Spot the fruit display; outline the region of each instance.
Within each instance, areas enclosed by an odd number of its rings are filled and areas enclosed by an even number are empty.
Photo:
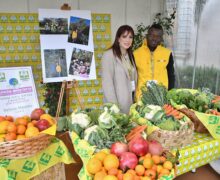
[[[117,142],[113,143],[110,150],[102,150],[96,153],[91,157],[86,165],[86,169],[91,176],[92,174],[93,180],[106,179],[119,180],[128,179],[132,179],[143,180],[147,179],[152,180],[159,179],[163,177],[170,179],[174,178],[174,168],[177,162],[178,157],[176,157],[169,152],[161,150],[158,155],[157,149],[161,147],[160,143],[150,142],[146,141],[143,137],[138,137],[140,138],[134,139],[127,144],[125,143]],[[149,150],[150,143],[154,144],[151,147],[151,153]]]
[[[46,114],[44,110],[39,108],[33,110],[30,116],[25,115],[21,117],[13,118],[13,116],[0,116],[0,142],[10,141],[15,140],[19,140],[33,137],[38,135],[40,132],[45,130],[52,126],[55,122],[53,118],[48,114]]]

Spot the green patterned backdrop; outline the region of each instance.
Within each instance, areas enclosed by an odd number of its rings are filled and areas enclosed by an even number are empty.
[[[44,89],[41,83],[42,81],[41,61],[39,35],[38,14],[10,13],[0,13],[0,67],[31,66],[33,73],[39,101],[41,108],[44,104]],[[110,14],[92,14],[92,18],[93,34],[95,54],[96,66],[97,80],[82,81],[78,81],[80,93],[85,107],[92,108],[102,108],[103,93],[101,87],[101,75],[100,69],[101,65],[100,62],[103,52],[106,48],[110,46],[111,42],[111,18]],[[71,88],[69,102],[70,100],[70,112],[75,108],[79,107],[75,93],[75,91]]]

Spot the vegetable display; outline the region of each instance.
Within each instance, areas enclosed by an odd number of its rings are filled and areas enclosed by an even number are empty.
[[[127,142],[125,136],[131,129],[134,125],[131,122],[128,115],[121,113],[120,114],[120,110],[117,105],[109,103],[107,103],[106,105],[105,103],[103,110],[99,110],[81,111],[73,112],[70,117],[68,122],[69,126],[69,130],[72,131],[76,132],[80,137],[82,139],[86,140],[90,144],[96,146],[97,150],[100,150],[106,148],[110,148],[113,143],[117,141],[122,142]]]

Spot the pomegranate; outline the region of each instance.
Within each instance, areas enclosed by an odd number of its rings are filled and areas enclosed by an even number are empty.
[[[110,148],[111,153],[115,154],[116,156],[120,157],[120,156],[123,152],[127,152],[128,150],[128,145],[122,142],[116,142],[111,145],[111,150]]]
[[[154,140],[150,141],[149,142],[149,153],[151,153],[153,155],[161,155],[163,151],[163,149],[162,145],[158,142]]]
[[[129,142],[129,151],[134,153],[139,156],[143,156],[148,153],[148,142],[142,137],[138,137],[140,138],[137,138]]]
[[[123,152],[120,157],[120,161],[119,159],[120,165],[120,169],[124,171],[128,169],[134,169],[138,163],[138,159],[136,155],[134,153],[130,152]]]

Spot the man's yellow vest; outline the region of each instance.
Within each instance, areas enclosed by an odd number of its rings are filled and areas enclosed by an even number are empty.
[[[146,81],[151,80],[157,80],[159,84],[160,83],[161,83],[168,88],[168,78],[167,69],[166,67],[169,61],[169,59],[171,52],[170,50],[161,46],[157,47],[154,52],[150,52],[149,48],[147,46],[145,41],[142,46],[135,51],[134,50],[134,55],[138,73],[138,80],[136,92],[136,100],[139,100],[141,95],[141,87],[145,85]]]

